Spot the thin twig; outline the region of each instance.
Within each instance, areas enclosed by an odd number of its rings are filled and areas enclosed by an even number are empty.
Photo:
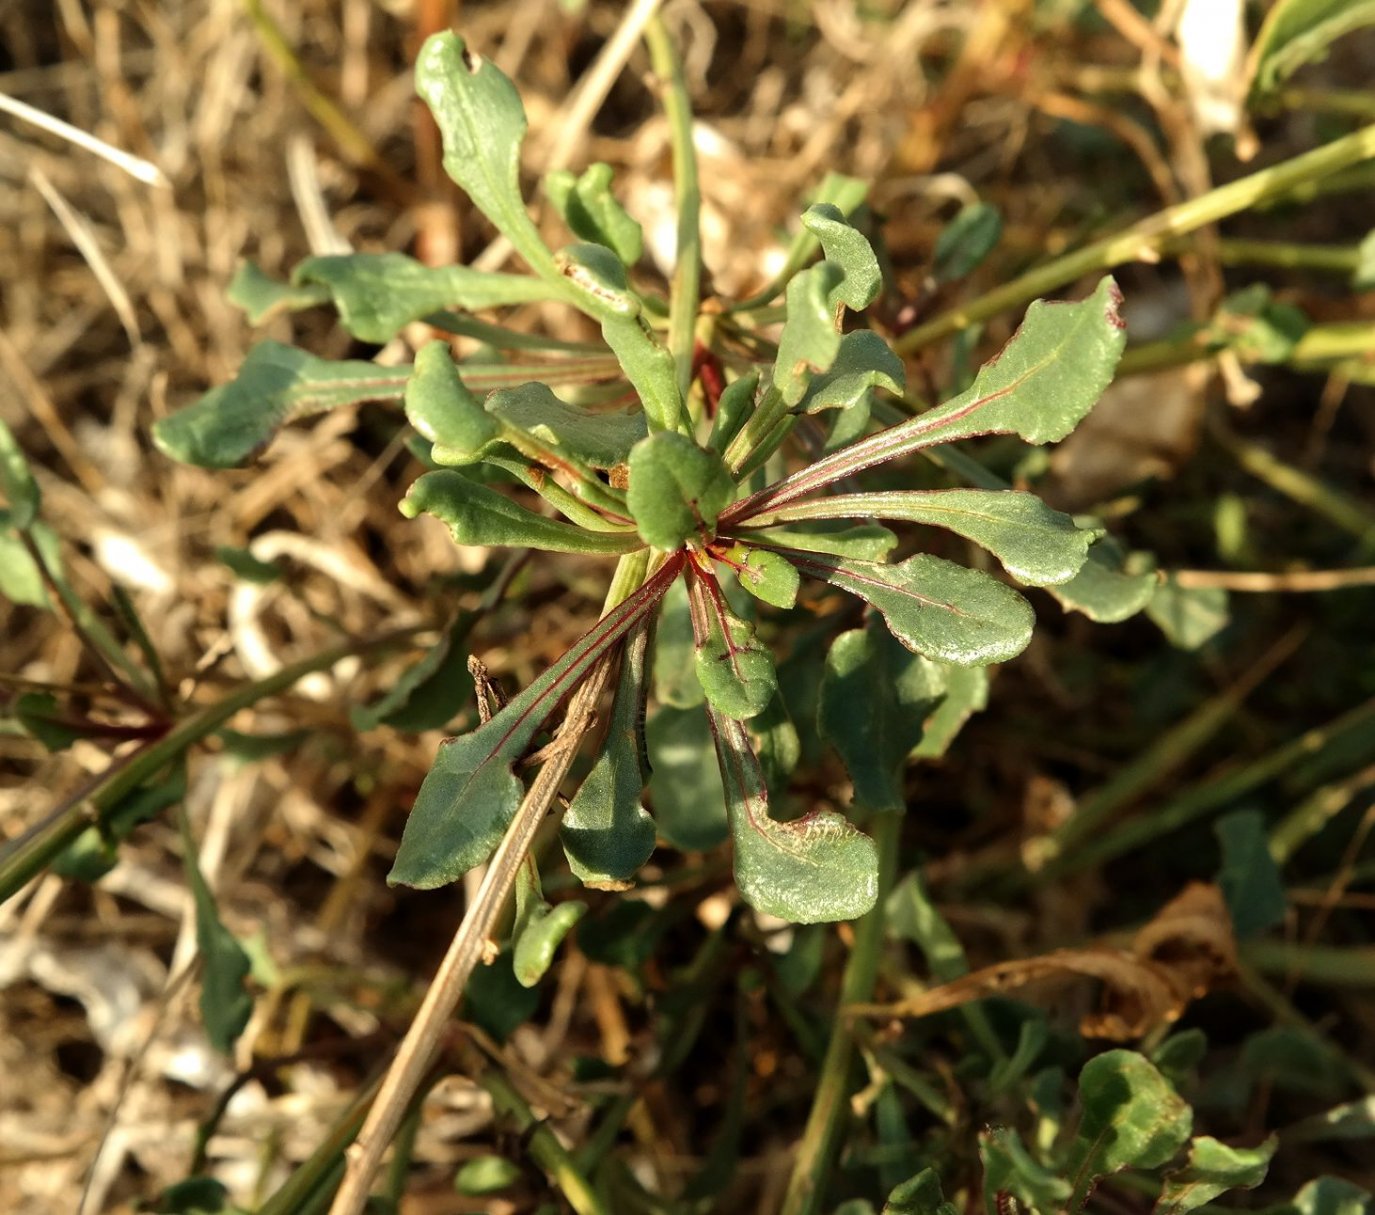
[[[7,95],[0,93],[0,111],[5,112],[59,137],[107,161],[141,182],[157,186],[165,186],[169,184],[159,167],[147,160],[124,151],[66,122]]]

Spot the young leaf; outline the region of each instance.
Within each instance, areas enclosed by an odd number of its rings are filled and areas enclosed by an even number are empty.
[[[1222,861],[1218,879],[1237,938],[1242,940],[1258,936],[1282,922],[1286,914],[1288,903],[1282,879],[1269,847],[1265,818],[1259,811],[1244,809],[1227,814],[1217,821],[1214,829],[1221,845]]]
[[[296,286],[273,279],[251,261],[243,261],[238,267],[226,291],[229,302],[244,311],[251,324],[258,325],[280,312],[291,312],[327,304],[331,298],[329,290],[321,285]]]
[[[552,258],[525,209],[518,181],[521,146],[527,129],[526,116],[516,87],[494,64],[467,50],[463,40],[451,32],[441,32],[428,37],[416,59],[416,91],[431,111],[442,135],[444,169],[499,231],[507,237],[531,266],[546,277],[555,273]]]
[[[535,986],[547,971],[561,942],[587,910],[586,904],[569,900],[552,907],[544,898],[534,857],[527,856],[517,875],[516,890],[516,908],[512,937],[512,960],[513,972],[518,983],[527,988]]]
[[[865,561],[883,562],[898,542],[897,536],[886,528],[873,523],[848,526],[827,521],[803,521],[789,526],[770,526],[760,529],[740,529],[735,534],[746,544],[754,542],[777,547],[800,549],[815,553],[823,553]]]
[[[643,547],[635,532],[591,531],[533,513],[507,497],[472,480],[456,470],[445,469],[420,476],[400,504],[400,511],[410,519],[422,513],[433,515],[447,525],[456,543],[462,545],[528,547],[554,552],[620,554]]]
[[[755,405],[760,379],[759,371],[755,370],[741,376],[726,386],[717,404],[717,411],[706,447],[719,455],[724,453],[748,418]]]
[[[252,1012],[253,1000],[244,983],[251,970],[248,954],[220,920],[215,900],[199,868],[196,849],[184,811],[180,823],[184,865],[196,912],[196,938],[204,969],[200,1005],[207,1036],[214,1047],[223,1054],[230,1054],[236,1040],[247,1024]]]
[[[829,203],[817,203],[807,208],[802,217],[803,226],[819,239],[827,260],[840,268],[845,277],[831,288],[830,299],[833,312],[841,302],[855,312],[863,311],[877,296],[881,287],[882,278],[877,259],[867,238],[849,223],[839,208]]]
[[[945,1200],[938,1174],[931,1168],[926,1168],[913,1177],[894,1188],[889,1195],[881,1215],[959,1215],[959,1208]]]
[[[777,691],[777,675],[770,652],[756,640],[752,626],[732,613],[713,574],[694,566],[690,568],[689,591],[695,646],[695,665],[698,678],[708,703],[721,713],[733,718],[747,719],[763,711]]]
[[[981,264],[996,245],[1002,235],[1002,220],[998,209],[981,201],[964,206],[941,231],[934,247],[931,275],[938,284],[950,283],[968,276]]]
[[[464,384],[446,341],[433,341],[421,347],[416,353],[413,369],[404,390],[404,408],[407,419],[420,435],[432,443],[431,457],[437,463],[445,465],[466,465],[480,460],[502,437],[502,428]]]
[[[1079,1096],[1082,1112],[1077,1134],[1069,1152],[1069,1173],[1076,1180],[1069,1208],[1078,1211],[1101,1178],[1127,1168],[1155,1168],[1168,1162],[1189,1138],[1193,1120],[1192,1110],[1144,1056],[1128,1050],[1112,1050],[1089,1060],[1079,1075]]]
[[[493,391],[487,399],[486,410],[504,425],[508,441],[527,454],[534,455],[545,450],[577,464],[605,470],[625,464],[634,445],[647,435],[645,415],[639,411],[592,412],[561,400],[544,383],[532,382],[515,388]]]
[[[718,846],[728,835],[725,798],[707,719],[700,707],[684,708],[662,707],[647,719],[646,740],[651,769],[649,786],[655,822],[662,837],[682,851],[702,851]]]
[[[814,375],[828,370],[838,355],[840,341],[831,294],[843,280],[843,272],[833,263],[823,261],[797,274],[789,284],[786,293],[787,318],[781,333],[772,379],[773,385],[789,407],[797,406],[802,399]]]
[[[753,548],[742,545],[735,545],[722,551],[722,558],[731,565],[741,586],[761,601],[786,610],[794,606],[800,582],[798,571],[786,558],[765,548]]]
[[[876,386],[901,395],[905,385],[905,369],[903,363],[879,335],[870,330],[856,330],[842,335],[837,353],[829,369],[813,378],[795,412],[812,414],[831,409],[847,410],[867,399]]]
[[[1036,445],[1061,439],[1087,414],[1110,381],[1125,342],[1125,330],[1118,311],[1122,296],[1111,278],[1104,278],[1092,296],[1075,304],[1038,301],[1030,306],[1022,325],[998,357],[983,367],[971,388],[945,404],[853,444],[735,504],[727,514],[728,522],[746,519],[813,494],[836,481],[929,446],[989,433],[1013,433]]]
[[[1248,71],[1252,100],[1271,93],[1300,67],[1322,57],[1330,44],[1351,31],[1375,23],[1375,3],[1370,0],[1279,0],[1268,12],[1250,52]]]
[[[910,752],[922,738],[924,720],[943,695],[942,669],[898,645],[881,625],[872,619],[867,627],[841,634],[829,649],[817,721],[822,736],[837,749],[853,782],[855,804],[876,812],[899,812],[907,807],[901,777]]]
[[[560,703],[607,653],[652,611],[662,593],[681,570],[682,557],[671,557],[640,589],[608,613],[543,674],[477,730],[442,745],[408,819],[388,882],[427,889],[445,885],[488,858],[519,805],[523,787],[513,768],[539,728]]]
[[[559,297],[563,294],[548,282],[528,274],[506,274],[480,271],[464,266],[429,267],[399,252],[315,256],[302,261],[291,273],[294,287],[322,286],[330,295],[346,331],[361,340],[379,344],[387,342],[408,323],[447,309],[475,311]]]
[[[1118,623],[1142,611],[1156,593],[1159,583],[1154,570],[1154,560],[1146,553],[1127,553],[1110,537],[1104,537],[1089,548],[1086,561],[1077,575],[1068,582],[1048,589],[1066,610],[1078,611],[1098,623]]]
[[[192,405],[157,422],[152,431],[157,448],[172,459],[209,468],[229,468],[244,463],[261,451],[283,425],[298,419],[364,401],[401,400],[410,368],[384,368],[365,361],[328,361],[270,340],[253,347],[232,383],[213,388]]]
[[[349,719],[356,730],[368,731],[384,723],[402,731],[415,732],[445,727],[473,697],[473,682],[467,667],[465,643],[476,619],[471,613],[460,613],[452,624],[426,653],[402,673],[380,698],[370,704],[352,706]]]
[[[1008,1208],[1002,1195],[1011,1195],[1022,1208],[1037,1215],[1060,1215],[1072,1190],[1069,1183],[1034,1160],[1015,1131],[1009,1127],[990,1127],[979,1133],[979,1152],[984,1171],[983,1190],[986,1215],[999,1215]]]
[[[787,554],[802,574],[825,581],[872,604],[884,617],[892,634],[908,648],[929,658],[959,666],[985,665],[1014,658],[1029,642],[1035,617],[1023,596],[986,575],[922,553],[894,566],[793,551]]]
[[[566,224],[580,239],[603,245],[613,251],[624,264],[630,266],[639,261],[643,251],[643,235],[640,225],[630,217],[611,193],[612,171],[610,164],[599,162],[590,165],[579,178],[565,170],[552,173],[545,180],[546,192]]]
[[[767,788],[743,722],[724,715],[708,704],[707,710],[723,780],[735,852],[734,861],[736,883],[744,899],[759,911],[801,924],[855,919],[871,909],[877,897],[878,861],[875,843],[833,811],[813,811],[800,819],[784,823],[770,818]]]
[[[1064,584],[1076,576],[1085,563],[1091,543],[1102,534],[1101,529],[1079,528],[1071,517],[1051,509],[1033,494],[1007,490],[958,489],[931,491],[904,491],[846,494],[795,503],[769,514],[763,522],[845,518],[872,518],[907,521],[945,528],[978,544],[993,553],[1013,577],[1026,584],[1037,586]]]
[[[654,823],[640,802],[648,775],[643,729],[646,693],[646,657],[649,646],[649,628],[644,624],[631,633],[625,644],[606,740],[594,764],[569,805],[561,824],[561,840],[571,870],[584,884],[601,889],[623,888],[653,852],[656,835]]]
[[[37,519],[40,502],[40,493],[25,456],[8,425],[0,419],[0,489],[4,492],[8,508],[7,526],[17,531],[24,531],[31,527]]]
[[[1264,1181],[1272,1158],[1278,1146],[1278,1139],[1273,1135],[1255,1148],[1234,1148],[1210,1137],[1199,1137],[1190,1142],[1186,1165],[1167,1174],[1158,1200],[1152,1215],[1182,1215],[1206,1204],[1222,1194],[1234,1189],[1250,1189]]]
[[[615,355],[640,400],[650,431],[686,431],[690,428],[684,403],[678,389],[674,359],[670,351],[658,342],[639,317],[604,317],[601,326],[602,338]]]
[[[651,546],[670,551],[680,549],[686,540],[706,541],[713,535],[718,516],[731,500],[736,487],[720,457],[697,446],[690,438],[672,431],[657,431],[635,445],[629,456],[630,481],[626,500],[642,539]]]

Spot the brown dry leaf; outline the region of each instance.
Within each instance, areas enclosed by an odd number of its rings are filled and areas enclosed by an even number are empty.
[[[1087,1037],[1124,1041],[1140,1038],[1153,1029],[1177,1020],[1189,1004],[1235,967],[1235,943],[1226,909],[1217,886],[1194,882],[1138,931],[1129,949],[1100,946],[1052,951],[1039,957],[1009,961],[986,967],[906,1000],[887,1005],[856,1005],[849,1008],[850,1015],[916,1018],[950,1009],[972,1001],[1016,991],[1028,996],[1033,988],[1044,997],[1062,991],[1088,978],[1103,985],[1097,1009],[1081,1017],[1080,1032]]]

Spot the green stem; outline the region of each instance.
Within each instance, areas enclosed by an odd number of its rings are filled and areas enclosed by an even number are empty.
[[[304,676],[331,667],[344,658],[386,650],[423,630],[413,627],[362,642],[347,640],[289,665],[267,677],[244,686],[177,723],[167,734],[130,754],[114,761],[103,773],[44,820],[0,850],[0,904],[7,900],[56,859],[87,827],[99,824],[104,813],[194,745],[198,744],[241,710],[286,690]]]
[[[1375,332],[1367,322],[1337,322],[1311,327],[1298,341],[1284,363],[1302,370],[1325,371],[1344,360],[1369,358],[1375,351]],[[1196,331],[1184,337],[1138,344],[1127,349],[1117,369],[1118,376],[1147,373],[1215,357],[1227,348],[1208,341],[1201,332]]]
[[[944,337],[1061,288],[1087,274],[1108,270],[1124,263],[1157,257],[1168,241],[1242,211],[1248,210],[1297,186],[1375,157],[1375,123],[1329,144],[1237,180],[1152,215],[1125,230],[1038,266],[968,304],[951,309],[900,337],[893,346],[905,356]]]
[[[1245,942],[1241,945],[1241,955],[1244,961],[1260,973],[1276,976],[1285,980],[1297,979],[1302,982],[1362,990],[1375,988],[1375,948],[1334,946],[1277,939],[1258,939]]]
[[[1344,779],[1326,785],[1314,791],[1285,816],[1270,832],[1269,851],[1276,864],[1284,865],[1301,845],[1317,834],[1334,818],[1352,804],[1355,798],[1375,782],[1375,766],[1369,766]]]
[[[675,362],[679,395],[685,403],[688,399],[692,376],[695,331],[700,300],[702,266],[700,224],[701,195],[693,134],[693,115],[680,61],[661,17],[657,15],[646,24],[645,37],[654,71],[659,80],[665,114],[668,119],[675,181],[675,201],[678,215],[676,257],[670,292],[669,347]]]
[[[380,1081],[375,1079],[354,1100],[330,1129],[326,1136],[305,1161],[295,1168],[281,1187],[258,1208],[256,1215],[298,1215],[306,1209],[317,1209],[320,1202],[333,1194],[343,1170],[345,1149],[358,1133]]]
[[[827,1179],[839,1147],[855,1051],[855,1035],[849,1018],[836,1018],[803,1137],[799,1144],[780,1215],[814,1215],[821,1208]],[[872,832],[879,854],[878,896],[874,908],[857,924],[854,943],[842,981],[840,1000],[842,1006],[871,1001],[877,974],[885,923],[885,905],[895,879],[902,814],[881,814],[872,819]]]

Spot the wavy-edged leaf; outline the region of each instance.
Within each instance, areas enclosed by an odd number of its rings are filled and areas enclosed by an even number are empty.
[[[856,330],[842,335],[836,357],[828,370],[812,379],[803,397],[796,407],[796,412],[811,414],[830,409],[848,410],[868,399],[877,386],[900,395],[905,387],[905,369],[903,363],[879,335],[870,330]]]
[[[757,599],[786,610],[795,605],[800,579],[797,569],[783,556],[764,548],[754,548],[743,545],[733,545],[721,552],[722,558],[732,567],[741,586]]]
[[[559,945],[587,910],[586,904],[569,900],[552,907],[544,898],[535,859],[528,853],[517,874],[515,897],[516,907],[512,932],[512,961],[514,977],[522,987],[530,988],[536,985],[549,968]]]
[[[1105,1052],[1086,1063],[1079,1076],[1080,1123],[1068,1155],[1068,1172],[1075,1180],[1070,1209],[1079,1210],[1100,1179],[1127,1168],[1155,1168],[1168,1162],[1191,1136],[1193,1112],[1148,1059],[1135,1052],[1120,1049]]]
[[[682,558],[671,558],[632,595],[608,613],[543,674],[476,731],[444,743],[423,783],[406,826],[388,882],[427,889],[450,883],[490,856],[518,807],[523,787],[513,768],[541,726],[593,667],[652,611],[663,592],[680,570]]]
[[[7,501],[7,525],[17,531],[27,530],[36,521],[40,505],[40,492],[25,455],[7,424],[0,419],[0,487]]]
[[[521,148],[527,129],[526,116],[516,87],[494,64],[467,49],[462,38],[448,31],[431,35],[423,45],[416,59],[416,91],[432,112],[442,137],[444,170],[537,271],[547,275],[553,272],[553,260],[525,208],[518,181]]]
[[[643,547],[640,538],[633,532],[592,531],[534,513],[504,495],[466,477],[457,470],[445,469],[423,474],[412,486],[400,504],[400,511],[411,519],[424,512],[437,518],[446,525],[459,545],[527,547],[554,552],[598,554],[623,554]]]
[[[817,725],[823,737],[838,751],[851,777],[855,805],[877,812],[901,812],[906,806],[902,777],[909,755],[924,735],[924,721],[944,695],[943,668],[899,645],[881,624],[871,619],[867,627],[840,634],[829,649],[821,690]]]
[[[720,713],[708,703],[707,710],[723,780],[733,842],[736,883],[743,897],[757,910],[797,923],[816,923],[859,918],[875,905],[878,885],[878,858],[875,843],[834,812],[817,811],[791,822],[778,822],[770,816],[767,786],[744,723]]]
[[[1020,594],[985,574],[921,553],[892,566],[791,550],[787,555],[804,575],[821,579],[870,603],[883,615],[891,633],[909,649],[933,659],[959,666],[978,666],[1008,660],[1023,651],[1030,639],[1035,617],[1030,606]]]
[[[787,548],[795,548],[817,553],[824,553],[866,561],[882,562],[897,545],[899,537],[888,529],[876,524],[846,525],[842,522],[820,521],[803,521],[790,525],[741,529],[735,534],[746,543],[754,542]]]
[[[295,285],[274,279],[253,262],[245,259],[239,265],[225,292],[229,302],[243,311],[252,325],[259,325],[281,312],[291,312],[327,304],[332,300],[329,290],[322,285]]]
[[[648,624],[637,627],[626,640],[606,738],[595,762],[568,806],[561,824],[561,841],[572,872],[586,885],[602,889],[624,888],[652,853],[656,836],[654,822],[642,805],[642,795],[649,776],[643,728],[647,687],[646,659],[649,646]]]
[[[882,282],[881,272],[871,244],[859,230],[850,224],[842,211],[831,203],[815,203],[807,208],[802,217],[802,225],[819,239],[827,260],[842,269],[844,278],[830,289],[831,309],[842,303],[853,311],[863,311],[878,295]]]
[[[625,464],[634,445],[647,435],[645,415],[639,411],[593,412],[561,400],[544,383],[530,382],[514,388],[493,391],[486,400],[486,411],[502,423],[507,440],[528,454],[546,452],[579,465],[606,470]]]
[[[1010,1127],[994,1126],[979,1133],[979,1154],[983,1169],[983,1194],[986,1215],[998,1215],[1007,1208],[1001,1196],[1010,1194],[1022,1208],[1037,1215],[1060,1215],[1071,1192],[1070,1184],[1035,1160],[1027,1150],[1016,1131]]]
[[[881,1215],[959,1215],[959,1208],[945,1200],[938,1174],[931,1168],[927,1168],[891,1190]]]
[[[181,816],[181,835],[184,867],[196,914],[196,939],[203,966],[200,1007],[207,1036],[214,1048],[224,1054],[230,1054],[237,1039],[247,1024],[252,1012],[253,1000],[244,983],[252,970],[248,954],[221,921],[215,899],[201,872],[185,812]]]
[[[635,445],[629,456],[630,480],[626,499],[641,537],[652,547],[672,551],[680,548],[689,539],[701,541],[711,538],[718,518],[735,493],[735,484],[720,457],[696,445],[690,438],[672,431],[656,431]]]
[[[1271,93],[1300,67],[1322,57],[1332,43],[1349,32],[1375,23],[1375,0],[1279,0],[1270,9],[1251,49],[1248,70],[1251,97],[1255,99]]]
[[[478,461],[502,439],[501,423],[486,412],[482,404],[467,387],[454,361],[447,342],[433,341],[423,346],[416,352],[414,365],[404,391],[404,408],[407,419],[420,435],[432,444],[431,457],[437,464],[462,466]]]
[[[1125,328],[1118,311],[1122,296],[1111,278],[1105,276],[1092,296],[1076,303],[1034,302],[1023,322],[999,356],[982,368],[970,389],[937,408],[850,445],[738,503],[728,512],[728,522],[745,519],[811,495],[839,480],[929,446],[984,434],[1012,433],[1035,445],[1062,439],[1088,413],[1110,381],[1125,343]]]
[[[827,372],[839,354],[840,340],[831,294],[843,281],[843,271],[832,263],[823,261],[797,274],[788,285],[786,293],[786,320],[781,333],[772,378],[773,385],[790,407],[798,406],[816,374]]]
[[[1166,1175],[1153,1215],[1183,1215],[1234,1189],[1251,1189],[1264,1181],[1272,1158],[1278,1146],[1278,1138],[1273,1135],[1254,1148],[1232,1147],[1206,1135],[1190,1141],[1186,1165]]]
[[[651,768],[649,787],[656,825],[662,837],[675,847],[685,851],[702,851],[718,846],[728,835],[727,815],[720,771],[715,756],[708,721],[700,705],[690,708],[661,707],[647,718],[646,739]]]
[[[640,224],[630,217],[611,192],[613,173],[611,166],[603,162],[595,162],[577,177],[565,169],[549,174],[544,183],[546,192],[566,224],[579,238],[606,246],[628,267],[638,262],[643,252],[643,234]]]
[[[1067,610],[1078,611],[1097,623],[1118,623],[1136,615],[1150,603],[1159,585],[1153,558],[1149,554],[1137,552],[1126,553],[1112,537],[1103,537],[1089,548],[1087,558],[1079,573],[1069,582],[1047,589]]]
[[[1075,577],[1085,563],[1091,543],[1102,535],[1102,528],[1080,528],[1072,517],[1052,509],[1033,494],[1009,490],[954,489],[925,491],[901,491],[846,494],[795,503],[769,514],[764,521],[792,522],[811,519],[868,518],[910,522],[941,527],[974,542],[993,553],[1013,577],[1030,586],[1062,585]]]
[[[756,638],[752,626],[732,613],[712,572],[691,566],[688,587],[695,646],[695,668],[707,702],[719,712],[733,718],[748,719],[763,711],[777,691],[777,674],[771,654]]]
[[[304,259],[292,272],[292,285],[297,288],[322,287],[327,291],[347,332],[361,340],[380,344],[388,341],[407,324],[449,308],[471,312],[564,296],[562,292],[547,281],[528,274],[509,274],[479,271],[466,266],[431,267],[399,252],[323,255]]]
[[[368,704],[350,707],[350,721],[356,730],[368,731],[384,723],[402,731],[417,732],[445,727],[470,702],[474,692],[473,682],[467,667],[465,643],[476,619],[472,613],[460,613],[429,650],[400,674],[382,696]]]
[[[254,346],[232,382],[214,388],[191,405],[155,423],[152,436],[159,449],[172,459],[209,468],[228,468],[242,464],[264,449],[282,426],[298,419],[364,401],[400,401],[411,369],[380,367],[367,361],[329,361],[271,340]]]

